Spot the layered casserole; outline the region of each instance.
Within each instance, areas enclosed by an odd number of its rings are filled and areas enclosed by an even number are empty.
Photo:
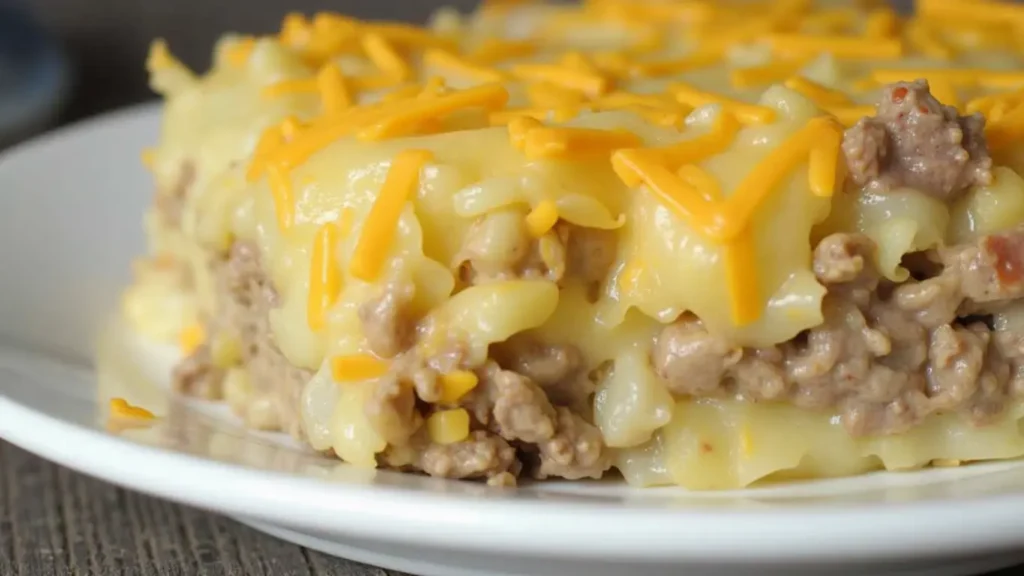
[[[150,246],[123,301],[125,313],[140,334],[182,348],[173,383],[180,393],[226,402],[252,428],[284,432],[352,464],[512,485],[520,478],[576,480],[621,474],[633,486],[678,484],[691,489],[736,488],[764,479],[822,477],[1024,455],[1018,420],[1024,415],[1024,50],[1024,6],[983,0],[920,0],[913,15],[898,15],[882,2],[591,0],[575,5],[491,1],[469,16],[442,9],[427,27],[355,19],[332,13],[286,16],[277,35],[224,37],[216,46],[211,71],[199,76],[176,60],[163,42],[154,42],[148,62],[153,88],[165,98],[161,140],[142,156],[156,178],[156,196],[145,221]]]

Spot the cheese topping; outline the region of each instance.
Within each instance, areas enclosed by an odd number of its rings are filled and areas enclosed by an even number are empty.
[[[109,410],[112,417],[141,420],[152,420],[157,417],[150,411],[140,407],[132,405],[122,398],[112,398],[109,403]]]
[[[461,58],[450,52],[439,49],[432,49],[424,53],[423,60],[426,65],[444,70],[459,76],[463,76],[475,81],[483,83],[490,82],[500,82],[503,78],[503,74],[495,69],[474,63],[469,60]]]
[[[672,91],[680,102],[695,108],[709,104],[718,104],[727,112],[732,114],[743,123],[759,124],[772,122],[776,116],[775,111],[764,106],[752,105],[700,90],[692,86],[676,82],[672,87]]]
[[[535,127],[525,133],[523,143],[523,151],[528,158],[539,159],[550,159],[554,158],[575,159],[600,157],[607,158],[615,149],[639,146],[642,140],[634,134],[623,131],[613,131],[579,128],[561,128]]]
[[[680,217],[696,230],[710,238],[725,243],[726,271],[734,322],[740,326],[759,319],[762,306],[756,279],[750,277],[749,271],[754,269],[753,239],[748,229],[753,214],[777,185],[805,158],[809,158],[808,177],[811,191],[817,196],[832,196],[837,182],[837,168],[843,130],[831,119],[817,117],[777,148],[751,170],[728,199],[718,201],[719,191],[699,191],[693,184],[702,180],[691,177],[684,180],[656,161],[665,154],[648,154],[643,150],[621,150],[612,157],[616,173],[627,185],[633,187],[643,183]]]
[[[311,330],[318,331],[324,329],[326,312],[337,300],[341,288],[342,274],[336,250],[342,235],[342,229],[338,224],[330,222],[322,225],[317,232],[313,242],[309,283],[310,287],[307,308],[307,321]]]
[[[352,106],[353,100],[340,69],[336,64],[330,63],[323,66],[317,75],[317,88],[322,99],[324,115],[328,117],[336,117],[344,110]]]
[[[352,275],[365,281],[374,281],[383,268],[387,254],[390,250],[400,215],[405,205],[418,186],[420,172],[424,165],[432,159],[432,153],[421,150],[407,150],[398,154],[394,159],[383,185],[365,221],[362,233],[356,246],[349,268]]]

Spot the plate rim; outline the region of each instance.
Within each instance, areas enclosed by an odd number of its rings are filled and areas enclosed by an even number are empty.
[[[0,437],[46,459],[123,487],[223,513],[250,517],[285,526],[390,541],[477,551],[513,550],[532,555],[571,557],[587,556],[630,561],[771,561],[905,558],[943,553],[956,554],[1020,547],[1024,538],[1024,486],[1019,492],[966,499],[953,498],[865,505],[817,504],[790,510],[708,510],[641,505],[634,502],[614,505],[552,499],[484,498],[411,489],[334,482],[225,463],[132,442],[40,412],[5,397],[0,390]],[[29,140],[0,154],[0,171],[17,170],[20,158],[48,153],[68,138],[87,138],[90,132],[119,122],[158,121],[159,105],[148,102],[87,119]],[[203,482],[182,483],[172,478],[202,478]]]

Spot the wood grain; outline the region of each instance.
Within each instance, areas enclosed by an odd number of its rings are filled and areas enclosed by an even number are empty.
[[[407,576],[402,574],[331,557],[280,541],[220,516],[127,491],[57,466],[0,441],[0,576]]]

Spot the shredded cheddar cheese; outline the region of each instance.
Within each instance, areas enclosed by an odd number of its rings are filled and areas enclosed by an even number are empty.
[[[801,76],[797,76],[787,79],[784,86],[802,94],[820,106],[847,106],[852,104],[850,98],[840,91],[832,90],[805,78]]]
[[[367,217],[360,237],[357,243],[349,266],[350,272],[353,276],[365,281],[374,281],[379,275],[384,265],[384,261],[393,243],[397,225],[403,208],[419,184],[419,177],[422,167],[433,158],[430,152],[419,150],[407,150],[398,154],[393,160],[382,188]]]
[[[756,263],[749,224],[756,210],[785,177],[805,158],[809,158],[808,180],[812,193],[821,196],[831,196],[837,183],[838,156],[842,132],[841,127],[830,118],[815,118],[755,166],[740,183],[729,198],[718,202],[709,192],[698,190],[691,182],[701,181],[692,177],[685,180],[674,174],[661,163],[667,157],[656,150],[620,150],[612,156],[613,169],[627,186],[635,187],[642,183],[662,202],[697,231],[711,239],[724,243],[726,278],[729,286],[733,321],[738,325],[745,325],[756,320],[761,312],[761,294],[755,277],[751,275]]]
[[[868,16],[865,25],[865,36],[872,38],[891,38],[896,32],[899,23],[896,15],[890,7],[873,9]]]
[[[760,124],[772,122],[776,117],[775,111],[768,107],[744,103],[721,96],[700,90],[692,86],[680,83],[674,83],[671,88],[678,101],[694,108],[710,104],[719,104],[723,110],[733,115],[743,123]]]
[[[363,354],[340,356],[331,357],[330,362],[331,374],[334,381],[340,383],[348,383],[376,379],[386,374],[389,368],[388,363],[372,356]]]
[[[225,57],[229,64],[237,68],[244,66],[247,62],[255,46],[255,38],[251,37],[245,37],[227,49],[225,53]]]
[[[520,64],[512,67],[511,74],[524,81],[547,82],[569,89],[578,91],[591,96],[598,96],[608,91],[612,87],[609,79],[601,75],[550,64]]]
[[[641,139],[634,134],[620,130],[614,131],[580,128],[536,127],[527,131],[523,143],[523,151],[528,158],[541,159],[561,158],[566,159],[581,159],[599,157],[607,158],[615,149],[634,147],[641,144]]]
[[[500,84],[485,84],[479,86],[451,93],[427,100],[420,100],[398,107],[372,124],[359,131],[358,137],[367,140],[376,140],[410,134],[423,121],[445,117],[455,111],[471,108],[480,108],[491,111],[504,107],[508,99],[508,91]]]
[[[997,2],[986,0],[917,0],[917,10],[921,17],[932,19],[957,23],[975,23],[985,25],[1003,25],[1007,24],[1019,27],[1024,25],[1024,7],[1018,6],[1011,3]]]
[[[575,90],[567,89],[555,84],[548,82],[534,82],[527,85],[526,90],[527,95],[532,105],[542,108],[554,108],[580,106],[585,100],[585,96],[581,93]]]
[[[500,82],[503,78],[503,74],[498,70],[477,64],[444,50],[438,49],[432,49],[425,52],[423,58],[425,64],[438,69],[479,82]]]
[[[408,64],[397,52],[390,42],[380,35],[374,33],[370,33],[363,36],[362,45],[364,51],[377,68],[387,76],[397,81],[405,81],[411,74],[411,70]]]
[[[771,62],[763,65],[734,69],[730,71],[730,82],[736,89],[742,89],[769,84],[780,81],[796,73],[807,64],[807,59],[788,60]]]
[[[324,114],[329,117],[335,117],[342,111],[352,106],[353,98],[348,89],[340,68],[334,62],[323,65],[317,76],[317,88],[320,94],[323,105]]]
[[[956,51],[941,39],[926,22],[919,21],[915,21],[908,24],[906,31],[907,38],[914,48],[930,57],[942,60],[950,60],[956,55]]]
[[[538,46],[536,42],[531,40],[512,41],[489,38],[483,41],[476,49],[468,55],[471,60],[481,65],[491,65],[504,60],[526,57],[531,55],[537,50]]]
[[[529,132],[544,125],[537,119],[528,115],[517,115],[508,120],[507,123],[510,141],[514,148],[521,150],[525,148],[526,137]]]
[[[633,64],[628,67],[629,74],[640,77],[658,77],[678,74],[712,66],[722,63],[723,57],[718,51],[705,51],[696,53],[685,57],[656,61],[647,61]]]
[[[115,397],[110,400],[109,405],[109,412],[112,417],[128,419],[143,420],[153,420],[157,417],[150,411],[140,407],[132,405],[123,398]]]
[[[901,40],[896,38],[856,38],[844,36],[815,36],[795,34],[776,34],[769,37],[768,41],[774,51],[781,55],[794,56],[823,53],[829,53],[838,58],[855,59],[894,59],[903,56],[903,44]]]
[[[281,231],[285,231],[290,228],[294,220],[294,204],[292,184],[290,173],[279,165],[272,165],[267,170],[269,184],[274,202],[278,225]]]
[[[741,125],[733,114],[726,112],[721,112],[718,116],[712,129],[706,134],[693,139],[684,141],[665,148],[657,149],[657,153],[664,158],[664,162],[676,166],[690,163],[694,163],[725,151],[731,145]]]
[[[376,23],[368,23],[363,26],[364,31],[386,40],[396,46],[421,49],[432,48],[438,48],[446,50],[455,50],[456,46],[452,39],[441,36],[419,27],[407,24],[392,22],[378,22]]]
[[[342,273],[336,252],[337,245],[342,235],[342,228],[337,223],[329,222],[320,226],[314,239],[311,260],[309,284],[310,285],[307,306],[307,321],[311,330],[320,331],[325,327],[327,310],[336,302],[341,288]]]

